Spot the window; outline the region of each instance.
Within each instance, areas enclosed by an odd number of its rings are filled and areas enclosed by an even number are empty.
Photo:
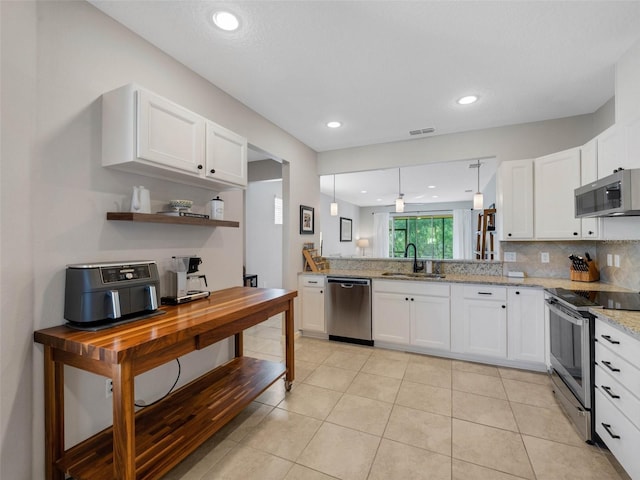
[[[442,259],[453,259],[453,216],[450,212],[445,214],[391,216],[389,223],[390,257],[404,257],[405,249],[409,243],[414,243],[417,248],[417,256],[421,258]]]
[[[274,224],[278,225],[282,225],[283,223],[283,201],[281,197],[275,196],[274,199]]]

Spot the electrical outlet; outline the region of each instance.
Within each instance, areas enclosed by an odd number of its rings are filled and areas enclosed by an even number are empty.
[[[548,263],[550,262],[549,253],[547,252],[541,252],[541,263]]]
[[[105,385],[105,392],[106,398],[108,398],[112,397],[113,391],[113,386],[112,381],[111,379],[107,379]]]
[[[516,262],[516,252],[504,252],[504,261],[507,262]]]
[[[613,267],[613,258],[612,254],[607,254],[607,266],[611,267],[612,265]]]
[[[620,255],[616,254],[615,256],[614,254],[614,266],[618,268],[620,267]]]

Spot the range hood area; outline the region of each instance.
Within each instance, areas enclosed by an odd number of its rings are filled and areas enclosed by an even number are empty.
[[[595,217],[640,216],[640,169],[620,169],[610,175],[590,184],[575,189],[575,218]]]

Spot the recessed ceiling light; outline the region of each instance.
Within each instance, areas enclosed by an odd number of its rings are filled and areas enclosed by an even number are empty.
[[[475,95],[468,95],[470,96],[465,96],[461,98],[457,101],[458,104],[465,105],[471,104],[477,101],[479,97]]]
[[[228,31],[232,31],[236,30],[239,26],[239,22],[237,17],[231,13],[224,11],[219,11],[214,13],[212,17],[214,22],[216,26],[223,30]]]
[[[342,126],[342,123],[338,121],[331,121],[327,123],[326,126],[330,128],[338,128]]]
[[[377,198],[376,200],[377,202],[381,202],[383,200],[381,198]]]
[[[362,194],[366,194],[368,192],[366,190],[362,190],[361,192]]]
[[[440,196],[436,195],[433,195],[432,198],[437,198]]]
[[[431,189],[433,189],[437,187],[434,185],[430,185],[426,188]]]

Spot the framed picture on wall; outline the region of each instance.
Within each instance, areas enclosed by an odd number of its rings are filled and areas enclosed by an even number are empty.
[[[347,218],[343,217],[340,217],[340,242],[352,242],[352,219]]]
[[[314,234],[314,208],[302,205],[300,205],[300,234]]]

